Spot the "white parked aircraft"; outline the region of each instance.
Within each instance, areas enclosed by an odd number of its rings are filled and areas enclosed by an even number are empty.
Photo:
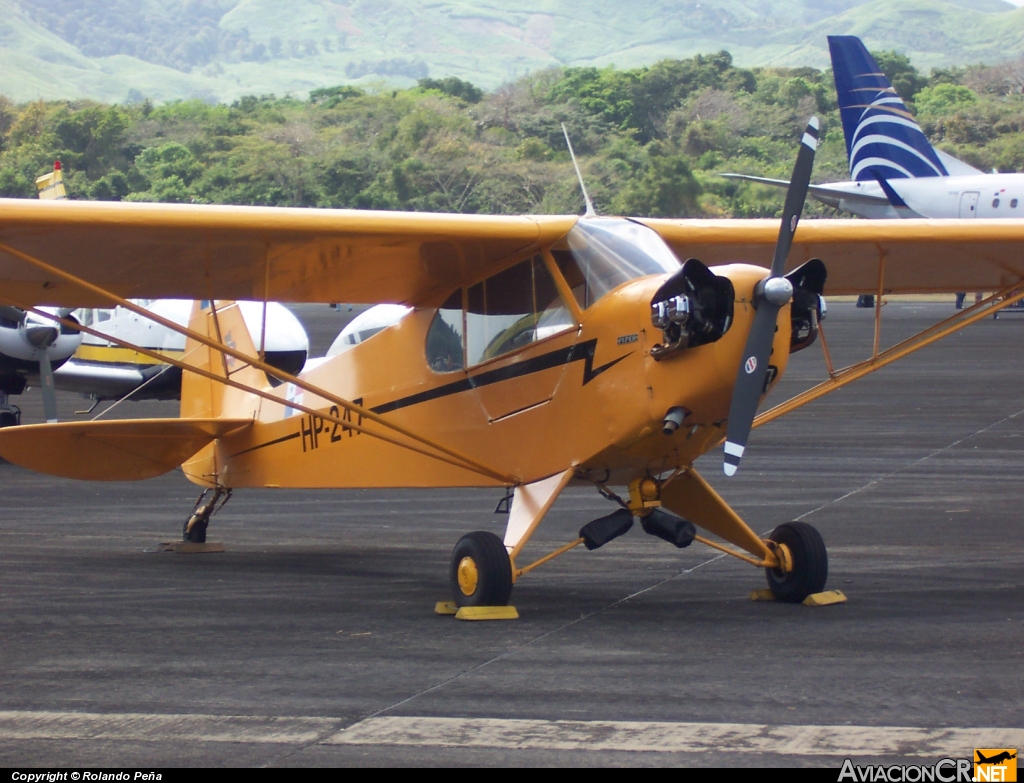
[[[78,349],[54,374],[57,389],[79,393],[97,400],[120,399],[130,394],[132,399],[177,399],[180,394],[181,371],[171,365],[159,363],[143,354],[118,347],[112,342],[85,334]],[[109,309],[81,309],[74,312],[79,323],[101,332],[180,360],[184,355],[185,337],[121,307]],[[267,303],[267,325],[264,349],[267,363],[291,374],[300,372],[306,362],[309,344],[306,332],[296,317],[280,303]],[[130,300],[152,312],[181,325],[187,325],[193,300]],[[262,334],[263,302],[238,302],[242,315],[250,332],[258,342]]]
[[[828,36],[849,161],[850,181],[810,185],[809,195],[825,204],[867,218],[1024,218],[1024,173],[985,173],[933,147],[860,39],[853,36]],[[741,174],[726,174],[722,176],[788,188],[790,182]]]
[[[22,394],[27,386],[41,386],[46,420],[57,420],[55,389],[79,393],[98,401],[114,399],[177,399],[180,393],[181,369],[161,363],[142,354],[117,347],[114,342],[75,332],[65,327],[55,328],[53,322],[9,306],[0,308],[0,427],[20,424],[20,409],[9,403],[9,396]],[[303,326],[287,308],[277,303],[267,303],[264,335],[262,302],[239,302],[249,332],[262,340],[267,362],[290,374],[301,372],[308,356],[309,342]],[[74,310],[70,318],[105,334],[149,349],[181,361],[185,348],[185,337],[119,307]],[[131,300],[157,314],[184,326],[188,323],[192,300]],[[36,180],[41,200],[64,200],[66,195],[59,161],[52,172]],[[59,314],[68,317],[67,308]]]

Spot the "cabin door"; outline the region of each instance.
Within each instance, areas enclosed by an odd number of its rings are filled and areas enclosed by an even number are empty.
[[[980,192],[965,192],[961,195],[959,213],[959,218],[977,218],[977,208]]]

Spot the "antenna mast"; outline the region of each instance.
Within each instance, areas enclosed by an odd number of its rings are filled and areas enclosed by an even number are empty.
[[[596,217],[596,212],[592,202],[586,189],[584,182],[566,127],[564,123],[561,124],[562,129],[573,164],[584,198],[586,207],[584,217]]]

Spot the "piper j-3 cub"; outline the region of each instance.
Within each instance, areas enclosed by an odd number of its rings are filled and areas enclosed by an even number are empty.
[[[90,480],[144,479],[178,467],[205,491],[185,523],[184,539],[202,542],[212,513],[237,489],[254,487],[506,487],[514,493],[505,535],[471,531],[456,543],[449,566],[453,598],[460,607],[507,605],[513,584],[542,563],[582,542],[589,550],[607,544],[639,520],[646,531],[681,548],[698,539],[765,570],[772,593],[782,601],[799,601],[825,587],[828,559],[820,534],[806,523],[781,523],[766,540],[752,531],[692,466],[698,457],[725,442],[725,473],[735,474],[752,428],[805,404],[1024,297],[1024,225],[1015,221],[806,221],[797,229],[813,161],[818,125],[812,120],[803,137],[781,221],[640,220],[589,216],[508,217],[171,205],[0,201],[0,296],[8,306],[120,306],[133,309],[128,297],[195,297],[187,330],[149,313],[159,323],[185,334],[180,418],[21,426],[0,431],[0,454],[13,463],[55,475]],[[995,290],[996,295],[891,349],[878,351],[859,365],[833,370],[822,384],[759,415],[757,408],[785,371],[789,355],[820,336],[826,280],[830,294]],[[295,377],[267,364],[261,335],[249,332],[234,299],[263,301],[392,303],[413,308],[400,321]],[[530,562],[525,548],[557,496],[571,482],[592,485],[618,507],[584,526],[577,540]]]

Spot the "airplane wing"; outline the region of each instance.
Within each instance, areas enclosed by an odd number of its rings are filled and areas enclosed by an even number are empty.
[[[180,387],[180,370],[169,365],[156,364],[145,366],[120,365],[79,361],[73,358],[54,371],[54,385],[57,390],[89,396],[102,400],[121,399],[135,391],[134,399],[177,399]]]
[[[864,193],[850,192],[830,187],[826,185],[812,185],[807,188],[809,194],[832,205],[839,199],[868,205],[883,206],[889,206],[889,201],[885,198]],[[722,173],[722,177],[746,181],[788,189],[790,185],[789,181],[734,173]]]
[[[447,295],[463,281],[480,279],[520,260],[523,253],[566,234],[577,217],[529,217],[134,203],[0,199],[0,243],[66,271],[125,298],[156,298],[268,300],[283,302],[388,302],[419,305]],[[36,269],[0,250],[0,279],[5,293],[17,301],[68,306],[107,306],[109,302]]]
[[[813,257],[824,260],[828,273],[825,295],[877,293],[881,276],[883,293],[950,293],[962,291],[999,291],[1024,279],[1024,254],[1019,253],[1024,239],[1024,220],[804,220],[798,225],[786,269],[790,271]],[[769,267],[779,227],[775,221],[739,220],[640,220],[658,232],[681,259],[694,257],[709,265],[741,261]]]
[[[501,216],[102,202],[0,200],[0,294],[19,301],[66,306],[109,305],[109,301],[28,264],[4,249],[25,253],[119,295],[133,298],[268,299],[283,302],[352,301],[434,306],[462,282],[474,282],[519,261],[524,254],[563,237],[579,218],[572,216]],[[884,292],[917,293],[999,290],[1024,279],[1024,220],[803,220],[796,231],[787,271],[812,258],[822,258],[828,269],[827,295],[877,292],[881,270]],[[640,219],[663,237],[682,260],[693,256],[710,265],[740,261],[769,266],[779,232],[776,220],[694,220]]]
[[[106,365],[93,365],[81,363],[72,359],[54,371],[54,382],[58,390],[84,394],[95,394],[104,398],[118,399],[142,384],[144,380],[141,372],[133,367],[122,367]]]

